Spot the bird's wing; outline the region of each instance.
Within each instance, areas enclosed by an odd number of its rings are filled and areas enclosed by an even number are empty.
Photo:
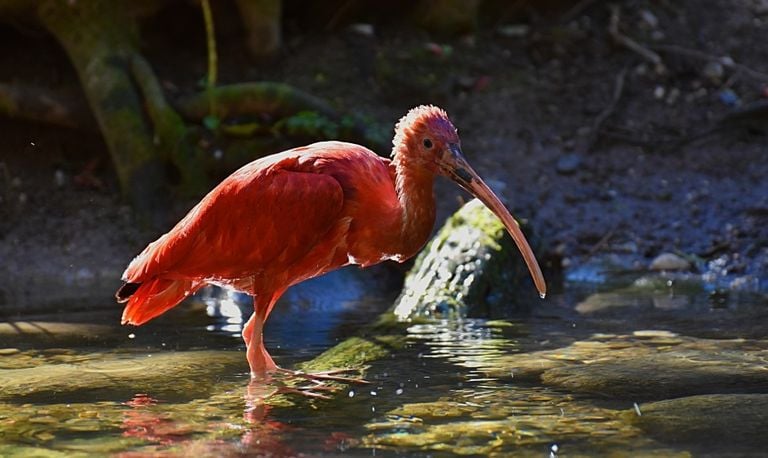
[[[206,196],[196,207],[169,232],[151,244],[135,259],[131,262],[123,276],[125,282],[138,283],[157,276],[182,278],[235,279],[257,274],[256,269],[280,261],[289,262],[300,257],[315,245],[334,225],[339,219],[344,202],[343,191],[338,181],[331,176],[315,172],[305,165],[300,165],[296,156],[285,156],[279,161],[257,161],[242,168],[226,179]]]

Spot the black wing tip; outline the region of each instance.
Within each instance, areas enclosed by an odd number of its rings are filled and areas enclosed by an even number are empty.
[[[138,290],[142,283],[134,283],[126,282],[116,291],[115,297],[118,302],[125,302]]]

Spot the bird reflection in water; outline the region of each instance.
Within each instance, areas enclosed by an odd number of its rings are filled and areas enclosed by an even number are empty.
[[[215,456],[242,455],[297,456],[296,452],[284,442],[285,435],[294,428],[271,418],[269,414],[271,407],[263,401],[274,394],[275,388],[268,385],[250,383],[246,392],[246,408],[243,414],[244,423],[239,441],[213,440],[195,440],[195,436],[204,431],[216,431],[225,426],[216,422],[212,422],[202,427],[198,424],[187,423],[174,418],[171,413],[158,408],[163,403],[146,394],[138,394],[123,404],[131,408],[125,412],[122,424],[123,436],[139,439],[147,443],[158,445],[161,449],[143,450],[119,454],[124,458],[132,456],[144,456],[148,453],[153,456],[170,446],[181,447],[181,456]],[[238,427],[230,424],[228,428]]]

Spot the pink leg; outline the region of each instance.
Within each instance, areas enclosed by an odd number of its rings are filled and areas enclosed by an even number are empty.
[[[275,294],[272,298],[265,300],[260,295],[254,296],[254,312],[244,326],[242,334],[247,350],[247,358],[251,373],[251,382],[249,386],[249,393],[260,392],[261,396],[248,395],[251,400],[262,399],[276,393],[291,393],[318,398],[329,398],[323,392],[334,391],[338,388],[325,383],[329,381],[344,383],[369,383],[364,380],[344,375],[352,371],[345,369],[311,374],[279,368],[268,353],[263,342],[263,329],[266,318],[279,294]],[[290,386],[273,378],[272,374],[281,374],[283,378],[308,380],[310,385],[296,384]],[[275,381],[279,384],[272,392],[262,393],[265,384],[273,384]]]
[[[245,325],[242,333],[247,352],[247,358],[250,368],[251,378],[262,377],[277,370],[277,366],[269,354],[264,346],[263,339],[263,329],[266,316],[269,310],[269,304],[263,305],[260,303],[258,298],[254,298],[254,312]]]

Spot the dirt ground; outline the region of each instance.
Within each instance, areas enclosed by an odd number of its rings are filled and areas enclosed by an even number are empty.
[[[412,106],[430,102],[444,107],[458,126],[467,158],[519,217],[529,219],[546,244],[538,255],[551,268],[563,267],[575,279],[591,264],[621,269],[645,269],[661,252],[677,253],[693,264],[691,269],[712,287],[768,291],[768,53],[768,3],[748,0],[688,2],[638,1],[620,3],[618,35],[610,33],[612,10],[601,2],[587,2],[584,11],[546,16],[532,13],[484,23],[475,35],[443,38],[393,20],[374,22],[372,35],[365,27],[307,28],[298,20],[285,23],[285,44],[279,57],[256,63],[243,48],[243,32],[238,26],[219,28],[221,83],[254,80],[283,81],[325,98],[343,110],[361,114],[390,127]],[[119,195],[105,146],[98,133],[0,119],[0,307],[62,304],[73,299],[111,307],[111,295],[127,262],[164,229],[143,229]],[[170,94],[195,88],[206,69],[201,15],[190,5],[181,5],[144,22],[144,49]],[[76,86],[76,76],[56,42],[39,31],[2,26],[0,32],[0,82],[29,81],[64,87]],[[437,187],[442,219],[467,197],[453,185],[442,181]],[[194,202],[178,203],[178,217]],[[621,38],[632,37],[639,49]]]

